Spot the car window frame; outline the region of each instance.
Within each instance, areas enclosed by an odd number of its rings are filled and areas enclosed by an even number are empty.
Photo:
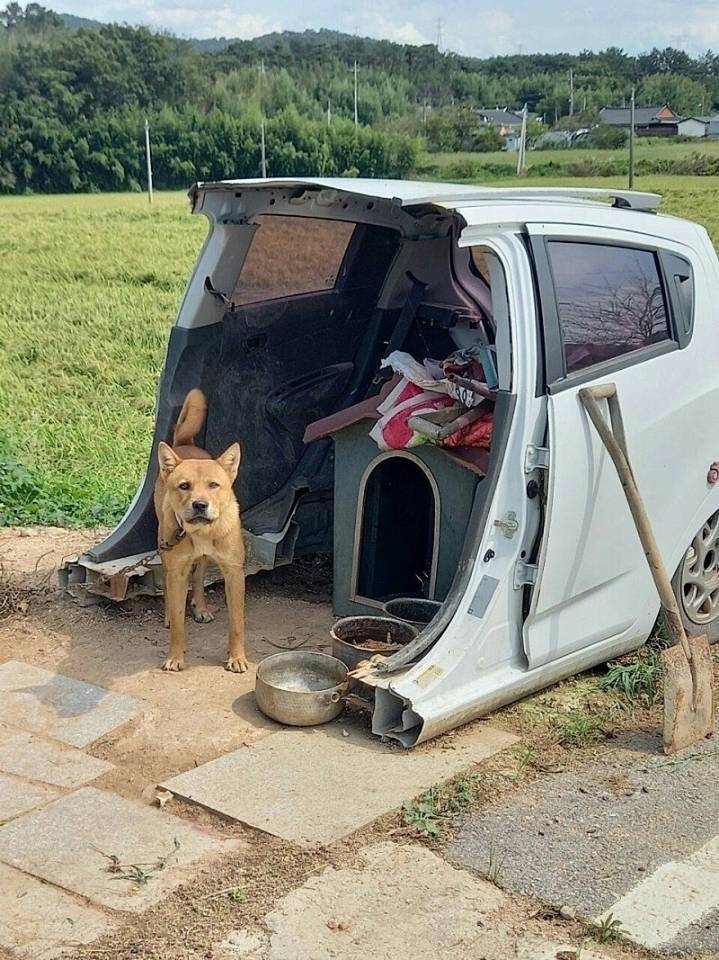
[[[263,224],[252,221],[249,225],[255,228],[252,238],[241,264],[233,289],[231,300],[237,309],[256,306],[258,304],[271,303],[304,297],[309,297],[341,291],[346,284],[350,270],[350,265],[357,251],[362,231],[358,231],[359,223],[353,220],[342,220],[338,218],[330,218],[263,211],[255,216],[273,217],[289,220],[311,220],[316,222],[333,223],[341,222],[352,226],[352,232],[346,245],[337,269],[334,283],[330,286],[292,292],[285,292],[277,296],[256,299],[242,302],[233,300],[235,293],[254,243],[256,234]]]
[[[601,378],[614,372],[686,347],[692,339],[696,296],[694,271],[690,259],[657,244],[645,243],[610,237],[578,235],[558,231],[554,233],[530,234],[528,240],[533,260],[540,306],[545,375],[545,391],[551,394]],[[567,372],[561,323],[558,306],[555,281],[548,246],[552,241],[605,247],[610,246],[652,253],[655,257],[666,309],[669,337],[657,343],[639,347],[618,356],[571,373]],[[688,269],[691,282],[691,309],[689,317],[674,282],[668,282],[672,272],[680,263]]]

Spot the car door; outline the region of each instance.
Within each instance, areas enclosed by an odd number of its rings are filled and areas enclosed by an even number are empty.
[[[528,614],[524,626],[524,647],[531,669],[604,641],[647,637],[659,606],[632,519],[612,464],[577,395],[582,386],[611,382],[616,384],[624,418],[628,449],[637,481],[665,558],[672,557],[698,502],[697,479],[706,477],[706,441],[699,436],[708,398],[701,385],[696,342],[692,342],[692,297],[681,302],[676,292],[683,276],[694,284],[688,251],[677,244],[658,245],[640,232],[544,224],[528,228],[541,300],[548,415],[548,469],[544,523]]]

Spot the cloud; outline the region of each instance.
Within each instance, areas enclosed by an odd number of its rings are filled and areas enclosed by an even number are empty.
[[[249,39],[283,29],[278,22],[261,14],[244,14],[236,12],[229,6],[214,8],[199,8],[175,6],[168,8],[150,8],[145,10],[146,22],[159,28],[163,28],[182,36],[200,38],[221,37]]]

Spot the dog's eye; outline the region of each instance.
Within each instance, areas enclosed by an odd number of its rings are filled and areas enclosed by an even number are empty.
[[[211,489],[215,489],[219,487],[220,485],[218,482],[212,481],[208,483],[208,487]]]
[[[187,480],[182,482],[178,484],[178,489],[185,491],[189,490],[190,488],[190,484]]]

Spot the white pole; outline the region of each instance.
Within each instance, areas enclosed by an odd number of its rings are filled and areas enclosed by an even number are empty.
[[[267,178],[266,152],[265,143],[265,124],[263,119],[261,122],[261,174],[262,178]]]
[[[573,117],[574,111],[574,75],[573,68],[570,68],[569,73],[569,115]]]
[[[327,104],[327,122],[328,128],[331,124],[331,102],[329,98],[328,97]]]
[[[632,87],[630,106],[630,126],[629,149],[629,170],[628,183],[629,189],[633,189],[634,183],[634,167],[635,113],[635,88]]]
[[[357,60],[354,61],[354,123],[356,127],[358,124],[358,70]]]
[[[145,134],[146,163],[147,169],[147,188],[149,204],[152,206],[153,202],[153,189],[152,170],[151,153],[149,131],[149,124],[147,118],[145,118],[144,130]]]
[[[527,104],[525,103],[522,114],[522,121],[518,154],[517,167],[517,175],[519,176],[523,173],[525,166],[525,152],[526,144],[527,122]]]

